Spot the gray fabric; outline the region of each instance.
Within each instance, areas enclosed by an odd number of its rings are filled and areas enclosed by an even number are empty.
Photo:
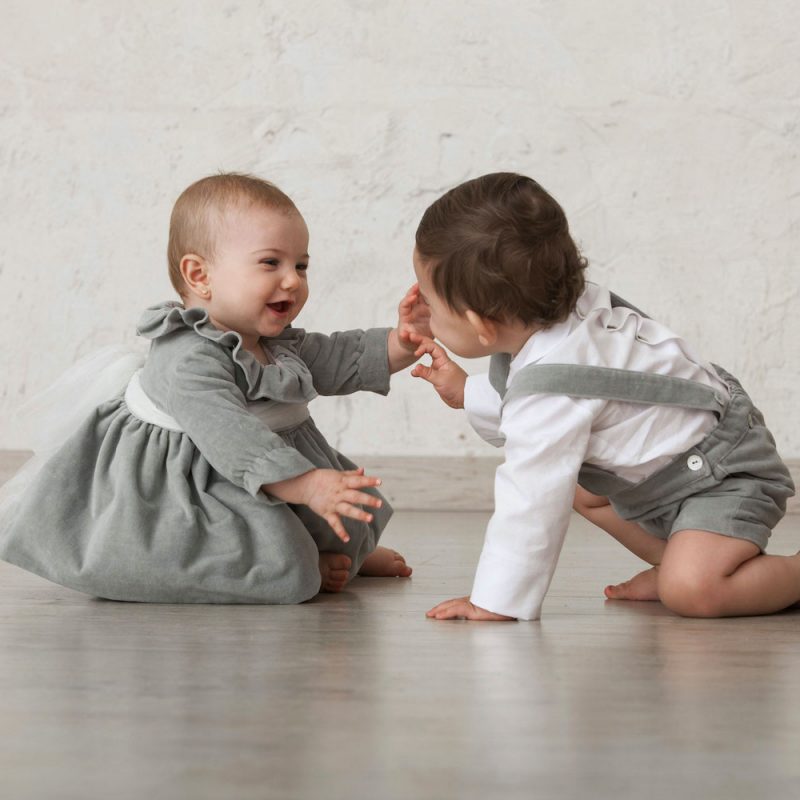
[[[508,403],[519,397],[535,393],[567,395],[584,398],[598,398],[643,404],[652,404],[676,406],[720,413],[724,406],[724,399],[709,387],[694,381],[656,374],[650,374],[621,369],[573,364],[533,364],[522,368],[515,374],[512,384],[504,394],[504,403]]]
[[[130,414],[121,395],[101,405],[48,462],[10,518],[0,521],[2,558],[62,585],[108,599],[157,602],[296,603],[312,597],[320,588],[319,551],[347,553],[353,560],[352,575],[374,547],[393,510],[385,501],[370,524],[345,519],[351,542],[343,544],[323,520],[305,507],[288,505],[259,491],[260,485],[299,475],[313,468],[353,469],[356,465],[329,446],[311,419],[290,430],[275,434],[244,408],[246,402],[306,402],[318,394],[344,394],[360,390],[388,392],[387,329],[343,332],[329,337],[289,328],[278,338],[263,341],[276,363],[264,366],[242,348],[239,334],[217,331],[200,309],[185,310],[176,304],[164,304],[147,310],[139,327],[140,334],[152,340],[150,356],[141,374],[142,387],[158,406],[178,420],[184,432],[170,431],[140,420]]]
[[[490,384],[505,402],[506,398],[508,377],[512,358],[509,353],[496,353],[491,356],[490,360],[488,377]],[[611,308],[622,307],[631,309],[641,316],[649,319],[648,315],[613,292],[609,292]],[[579,377],[580,386],[588,378],[588,374]],[[531,393],[521,389],[521,394]],[[561,393],[555,388],[555,393]],[[587,397],[593,395],[587,394]]]
[[[714,367],[729,389],[731,397],[716,427],[697,445],[678,456],[669,464],[639,484],[619,488],[609,497],[615,509],[622,517],[639,523],[650,532],[663,539],[680,530],[705,530],[751,541],[763,551],[775,526],[785,514],[787,501],[796,491],[788,469],[778,454],[773,437],[765,424],[764,417],[735,378],[719,367]],[[592,492],[592,477],[582,472],[580,483]],[[690,469],[690,458],[695,466],[702,464],[699,469]]]
[[[507,384],[511,359],[510,353],[496,353],[491,355],[490,360],[488,377],[490,384],[500,396],[504,400],[507,390]]]
[[[720,417],[717,425],[699,444],[683,453],[641,483],[634,484],[595,465],[584,463],[577,479],[580,485],[593,494],[608,497],[617,514],[638,524],[663,539],[680,530],[705,530],[748,540],[764,551],[773,528],[785,514],[786,502],[796,489],[762,416],[736,379],[717,365],[713,367],[727,385],[731,396],[727,402],[709,387],[696,382],[655,374],[582,365],[558,364],[530,364],[518,371],[507,388],[510,358],[506,353],[491,357],[489,379],[505,403],[526,395],[542,393],[650,404],[676,406],[713,411]],[[631,306],[613,295],[614,305]]]

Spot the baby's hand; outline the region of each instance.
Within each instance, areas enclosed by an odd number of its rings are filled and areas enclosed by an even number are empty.
[[[349,471],[339,471],[331,469],[315,469],[291,479],[262,487],[269,493],[287,502],[305,505],[317,514],[324,518],[342,541],[348,542],[350,538],[342,523],[341,516],[371,523],[373,515],[359,507],[360,505],[379,508],[383,505],[380,499],[359,490],[380,485],[380,479],[364,475],[364,468]]]
[[[464,408],[464,388],[468,374],[449,358],[445,350],[428,337],[424,339],[412,333],[410,339],[418,345],[415,354],[418,358],[425,354],[431,355],[432,359],[430,366],[419,364],[411,371],[412,376],[421,378],[431,383],[444,402],[452,408]]]
[[[430,310],[427,304],[421,297],[418,284],[414,284],[408,291],[399,305],[398,310],[399,314],[397,330],[398,340],[401,346],[410,352],[416,350],[416,345],[411,336],[432,338],[433,335],[430,328]]]
[[[462,597],[444,601],[425,613],[427,617],[435,619],[462,619],[482,621],[511,621],[517,618],[494,613],[477,606],[470,602],[469,597]]]
[[[359,507],[360,505],[380,508],[383,502],[379,499],[358,489],[380,485],[380,479],[364,475],[364,468],[341,472],[331,469],[317,469],[310,473],[307,499],[305,504],[320,516],[324,518],[342,541],[347,542],[350,538],[342,524],[341,516],[368,522],[372,521],[373,515]]]

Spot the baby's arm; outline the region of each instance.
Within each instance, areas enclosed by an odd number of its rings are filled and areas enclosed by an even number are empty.
[[[170,377],[166,392],[167,410],[176,420],[203,456],[218,473],[235,485],[256,496],[263,484],[277,482],[292,478],[315,469],[314,464],[267,427],[248,410],[245,395],[236,383],[235,367],[230,352],[218,344],[202,339],[181,354],[181,358]]]
[[[471,619],[537,619],[558,558],[569,521],[578,473],[587,449],[596,401],[557,396],[539,396],[516,398],[505,406],[500,432],[505,439],[505,462],[498,468],[495,479],[495,510],[490,520],[470,597],[440,603],[427,614],[437,619],[460,617]]]
[[[336,332],[329,335],[292,329],[288,338],[297,340],[297,356],[308,366],[316,391],[322,395],[344,395],[359,391],[371,391],[382,394],[388,394],[391,373],[397,372],[417,360],[415,353],[416,344],[410,342],[410,335],[416,331],[428,331],[429,310],[419,296],[418,288],[413,286],[399,305],[399,322],[396,328],[377,328]]]
[[[325,519],[340,538],[349,540],[339,517],[344,516],[371,522],[371,515],[357,505],[381,507],[381,500],[358,490],[381,483],[378,479],[364,476],[362,469],[345,472],[318,468],[269,429],[246,408],[246,401],[235,380],[235,369],[228,353],[212,344],[203,343],[185,355],[171,383],[169,401],[170,411],[209,463],[228,480],[255,495],[259,491],[266,492],[273,500],[306,505]]]
[[[381,500],[359,490],[368,487],[380,486],[381,481],[377,478],[365,476],[363,468],[350,471],[339,471],[331,469],[316,469],[290,479],[261,486],[263,491],[288,503],[307,506],[326,521],[342,541],[348,542],[350,538],[343,526],[340,517],[344,516],[370,523],[374,516],[358,507],[362,505],[378,508],[383,504]]]

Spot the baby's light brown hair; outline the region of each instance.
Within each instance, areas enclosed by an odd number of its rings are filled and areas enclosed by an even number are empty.
[[[564,211],[554,198],[532,179],[515,173],[493,173],[465,182],[446,193],[425,211],[416,233],[416,250],[430,272],[433,289],[458,314],[470,309],[483,317],[504,322],[519,320],[525,324],[546,328],[565,319],[574,308],[585,286],[584,271],[587,265],[571,236]]]
[[[242,173],[221,173],[200,179],[183,191],[176,201],[171,214],[167,252],[169,276],[173,286],[182,299],[186,293],[185,282],[180,270],[181,259],[190,252],[213,261],[217,234],[224,221],[226,212],[232,208],[255,205],[288,213],[299,213],[292,200],[274,184],[254,176]]]

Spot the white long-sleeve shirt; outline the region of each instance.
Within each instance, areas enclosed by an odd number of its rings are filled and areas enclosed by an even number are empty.
[[[600,399],[586,399],[557,395],[531,395],[510,400],[505,406],[485,375],[468,377],[465,388],[465,406],[471,425],[488,443],[505,447],[505,459],[495,477],[495,510],[489,522],[470,598],[474,604],[491,611],[523,619],[538,619],[569,522],[579,471],[585,461],[637,483],[704,438],[718,420],[712,412],[669,406],[655,406]],[[511,362],[507,386],[522,366],[549,363],[590,365],[662,374],[702,382],[727,398],[728,390],[709,364],[698,358],[689,345],[665,326],[624,307],[611,308],[609,290],[590,283],[567,321],[533,335]]]

